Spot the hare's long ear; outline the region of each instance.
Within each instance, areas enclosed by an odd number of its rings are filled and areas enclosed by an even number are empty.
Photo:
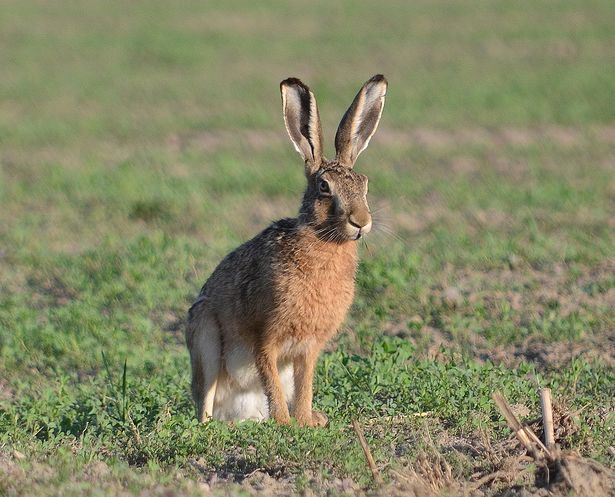
[[[296,149],[304,159],[306,168],[306,173],[310,174],[318,170],[323,160],[322,151],[322,131],[315,97],[308,87],[297,78],[289,78],[281,82],[280,86],[282,98],[284,119],[287,131]]]
[[[336,158],[343,165],[352,168],[358,156],[367,146],[377,127],[381,117],[388,83],[383,75],[375,75],[364,84],[340,122],[335,138]]]

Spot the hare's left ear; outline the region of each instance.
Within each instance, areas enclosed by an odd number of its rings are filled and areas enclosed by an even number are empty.
[[[384,104],[388,84],[383,75],[375,75],[364,84],[340,122],[335,138],[336,158],[342,165],[352,168],[358,156],[367,146],[377,127],[380,120]]]
[[[296,149],[300,154],[305,162],[306,174],[311,175],[319,169],[323,161],[322,150],[322,131],[315,97],[308,87],[297,78],[289,78],[281,82],[280,86],[283,104],[283,112],[286,129]]]

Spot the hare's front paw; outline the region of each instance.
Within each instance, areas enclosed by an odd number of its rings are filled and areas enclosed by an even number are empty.
[[[285,425],[290,423],[290,417],[288,413],[277,413],[273,415],[272,416],[276,423],[280,424]]]
[[[269,409],[270,418],[272,418],[276,423],[285,425],[290,423],[290,418],[289,412],[285,402],[277,402],[273,401],[275,402],[270,402]]]
[[[313,410],[312,413],[312,422],[311,426],[320,427],[325,427],[328,423],[328,418],[325,414],[318,411]]]

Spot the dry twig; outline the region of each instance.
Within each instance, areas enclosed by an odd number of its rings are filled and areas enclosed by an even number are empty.
[[[354,430],[357,435],[358,439],[366,458],[368,464],[372,474],[374,481],[379,484],[383,483],[383,480],[372,456],[371,451],[366,441],[362,428],[356,420],[353,420],[352,423]]]
[[[495,392],[492,397],[500,411],[506,420],[509,426],[515,435],[528,452],[529,452],[534,456],[535,448],[531,442],[530,439],[523,426],[513,412],[503,395],[499,392]]]
[[[496,404],[505,418],[509,426],[513,431],[517,438],[536,461],[540,461],[546,458],[550,463],[556,460],[556,453],[554,449],[549,449],[543,443],[528,426],[523,426],[516,416],[512,411],[505,397],[499,392],[495,392],[492,396]]]
[[[551,396],[551,392],[549,388],[543,388],[540,393],[541,403],[541,407],[543,418],[544,436],[545,440],[544,441],[547,449],[551,450],[555,448],[555,444],[554,429]]]

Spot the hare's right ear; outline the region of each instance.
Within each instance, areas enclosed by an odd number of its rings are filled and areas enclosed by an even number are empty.
[[[381,117],[388,85],[383,75],[375,75],[363,85],[340,122],[335,138],[336,158],[339,162],[347,167],[352,168],[358,156],[367,146],[377,127]]]
[[[319,116],[315,97],[308,87],[297,78],[289,78],[279,83],[282,97],[284,120],[287,131],[296,149],[305,161],[306,173],[310,175],[319,169],[323,160],[322,153],[322,134]]]

